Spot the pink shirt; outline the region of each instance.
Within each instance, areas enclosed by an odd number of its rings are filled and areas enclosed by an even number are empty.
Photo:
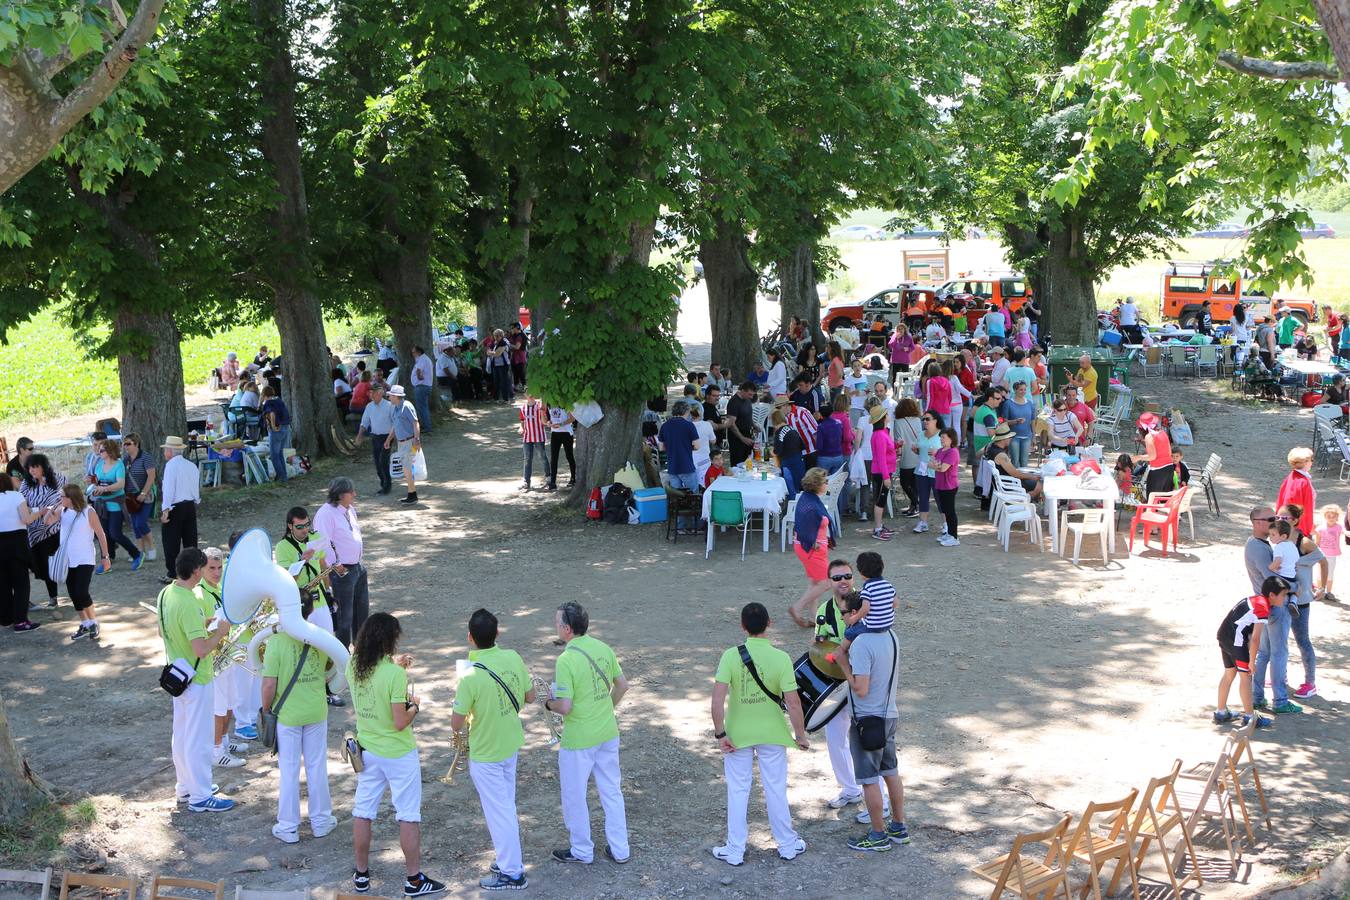
[[[950,382],[946,376],[939,375],[930,379],[927,386],[928,400],[928,408],[946,416],[952,408],[953,394]]]
[[[955,490],[958,486],[958,481],[960,458],[959,450],[955,448],[938,449],[934,455],[934,463],[949,464],[949,468],[944,471],[936,472],[935,479],[935,487],[940,490]]]
[[[1318,546],[1327,557],[1336,557],[1341,555],[1341,541],[1345,531],[1340,524],[1324,526],[1317,531]]]
[[[850,422],[849,415],[847,412],[836,412],[831,414],[831,418],[838,420],[841,424],[842,428],[842,433],[841,444],[845,456],[851,456],[853,452],[854,429]]]
[[[878,428],[873,431],[871,439],[872,457],[872,473],[888,477],[896,471],[896,458],[895,443],[888,429]]]
[[[363,542],[355,508],[323,503],[313,515],[313,527],[322,537],[328,561],[350,566],[361,562],[363,553]]]

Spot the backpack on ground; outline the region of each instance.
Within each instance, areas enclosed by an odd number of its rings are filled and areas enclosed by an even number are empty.
[[[611,484],[605,496],[603,518],[605,522],[612,524],[627,524],[629,517],[629,508],[636,509],[636,504],[633,491],[630,487],[619,482]]]

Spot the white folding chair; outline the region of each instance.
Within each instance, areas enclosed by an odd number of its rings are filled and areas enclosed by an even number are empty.
[[[1195,374],[1198,378],[1207,370],[1211,371],[1216,378],[1219,374],[1219,353],[1221,348],[1216,345],[1203,345],[1198,348],[1193,362]]]
[[[780,552],[786,552],[786,547],[795,535],[795,510],[797,503],[796,498],[788,499],[780,528]]]
[[[1184,345],[1173,345],[1166,348],[1167,350],[1166,362],[1168,367],[1174,376],[1181,370],[1189,368],[1189,364],[1186,354],[1187,347]]]
[[[1346,482],[1350,473],[1350,444],[1345,433],[1334,428],[1332,432],[1340,462],[1340,471],[1337,478],[1342,482]]]
[[[1146,377],[1161,377],[1164,373],[1164,366],[1161,346],[1148,347],[1141,359],[1142,375]]]
[[[849,461],[847,459],[838,471],[828,477],[825,504],[836,529],[842,534],[841,512],[839,506],[843,486],[848,478]]]
[[[1178,529],[1179,531],[1180,516],[1185,515],[1188,522],[1190,534],[1191,544],[1194,545],[1196,541],[1195,535],[1193,514],[1191,508],[1192,499],[1194,495],[1194,491],[1186,491],[1183,495],[1178,507]]]
[[[47,867],[45,871],[0,869],[0,883],[8,883],[29,884],[37,886],[35,890],[40,890],[39,900],[49,900],[51,889],[53,871],[51,867]]]
[[[1222,466],[1222,458],[1217,454],[1212,453],[1195,483],[1197,487],[1205,492],[1207,504],[1213,511],[1216,517],[1220,514],[1215,479]]]

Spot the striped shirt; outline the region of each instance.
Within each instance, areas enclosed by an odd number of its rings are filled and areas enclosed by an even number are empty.
[[[801,406],[790,405],[786,414],[786,421],[800,436],[803,446],[803,452],[809,454],[815,452],[816,446],[817,421],[811,411]]]
[[[546,431],[547,413],[542,403],[537,400],[531,400],[521,407],[520,414],[523,443],[544,443],[546,439]]]
[[[861,597],[870,605],[864,623],[868,629],[890,629],[894,623],[894,604],[896,592],[894,586],[888,581],[882,578],[877,578],[866,581],[860,592]]]

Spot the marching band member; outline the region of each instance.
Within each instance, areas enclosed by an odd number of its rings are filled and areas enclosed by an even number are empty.
[[[242,721],[239,715],[246,703],[247,684],[237,676],[246,670],[232,662],[213,677],[214,736],[212,758],[213,767],[238,768],[246,765],[246,760],[240,755],[250,747],[247,742],[233,740],[228,737],[231,711],[235,711],[236,722]],[[211,547],[205,550],[206,564],[200,581],[193,590],[203,608],[211,609],[211,615],[221,614],[221,592],[220,583],[223,572],[224,554],[219,548]],[[214,668],[214,658],[207,662]]]
[[[176,795],[180,800],[187,799],[190,812],[214,812],[231,810],[235,804],[232,800],[215,796],[211,779],[211,721],[213,702],[211,654],[228,634],[230,624],[222,619],[213,630],[206,630],[215,613],[213,606],[193,592],[208,561],[200,549],[190,547],[181,549],[174,561],[175,580],[161,591],[158,600],[159,625],[166,656],[170,660],[193,660],[194,677],[183,693],[173,699],[173,727],[172,752],[176,776]]]
[[[237,702],[234,709],[235,721],[234,737],[242,741],[252,741],[258,738],[256,723],[258,712],[261,706],[261,676],[244,666],[232,667],[236,677]],[[236,530],[230,535],[228,546],[231,552],[246,531]],[[253,636],[252,630],[246,630],[239,638],[246,644]]]
[[[519,714],[522,704],[535,702],[532,678],[517,652],[497,647],[498,619],[485,609],[477,609],[469,619],[469,638],[472,669],[460,679],[453,708],[452,729],[459,732],[469,723],[469,772],[477,791],[496,854],[494,869],[478,883],[484,890],[521,890],[529,885],[523,866],[516,802],[516,772],[518,753],[525,740]]]
[[[285,536],[274,546],[274,559],[277,564],[288,571],[300,587],[309,584],[323,572],[328,558],[322,546],[312,549],[311,544],[325,544],[319,533],[313,529],[309,515],[305,507],[295,506],[287,512]],[[329,578],[325,577],[312,591],[312,613],[307,614],[306,620],[334,634],[334,620],[330,604],[331,590]],[[339,694],[327,694],[327,703],[332,706],[344,706],[345,702]]]
[[[327,705],[325,699],[327,656],[316,648],[305,645],[284,633],[280,632],[268,639],[262,674],[261,705],[277,715],[276,740],[280,776],[277,821],[271,833],[284,843],[297,843],[300,820],[300,764],[303,755],[308,793],[308,804],[311,829],[315,838],[324,837],[335,829],[338,820],[333,816],[327,770]],[[302,599],[302,613],[307,619],[313,608],[307,594]]]
[[[347,672],[357,723],[357,735],[363,768],[359,774],[353,809],[353,837],[355,861],[353,884],[357,894],[370,891],[369,860],[372,826],[387,785],[399,824],[400,843],[405,859],[404,896],[422,896],[443,892],[446,886],[420,872],[421,767],[412,726],[420,710],[418,699],[408,691],[407,667],[412,663],[411,655],[394,656],[402,630],[397,619],[388,613],[375,613],[368,618],[358,633]]]
[[[587,797],[588,783],[593,775],[605,817],[606,856],[616,864],[628,863],[630,856],[619,762],[619,732],[614,710],[629,688],[613,651],[608,645],[588,635],[589,616],[580,604],[570,600],[559,607],[555,615],[556,633],[565,646],[556,663],[553,697],[543,703],[546,710],[563,715],[564,726],[558,758],[563,818],[570,835],[570,847],[553,850],[552,857],[561,862],[592,863],[594,854]]]
[[[713,856],[733,866],[742,865],[747,835],[747,808],[756,757],[770,825],[781,859],[791,860],[806,850],[806,844],[793,828],[786,790],[787,763],[786,747],[794,744],[805,751],[809,746],[791,658],[762,637],[771,622],[765,605],[752,601],[741,610],[741,626],[747,635],[746,642],[723,653],[716,672],[711,707],[715,736],[723,753],[727,792],[727,843],[711,849]],[[789,735],[784,707],[795,737]]]

